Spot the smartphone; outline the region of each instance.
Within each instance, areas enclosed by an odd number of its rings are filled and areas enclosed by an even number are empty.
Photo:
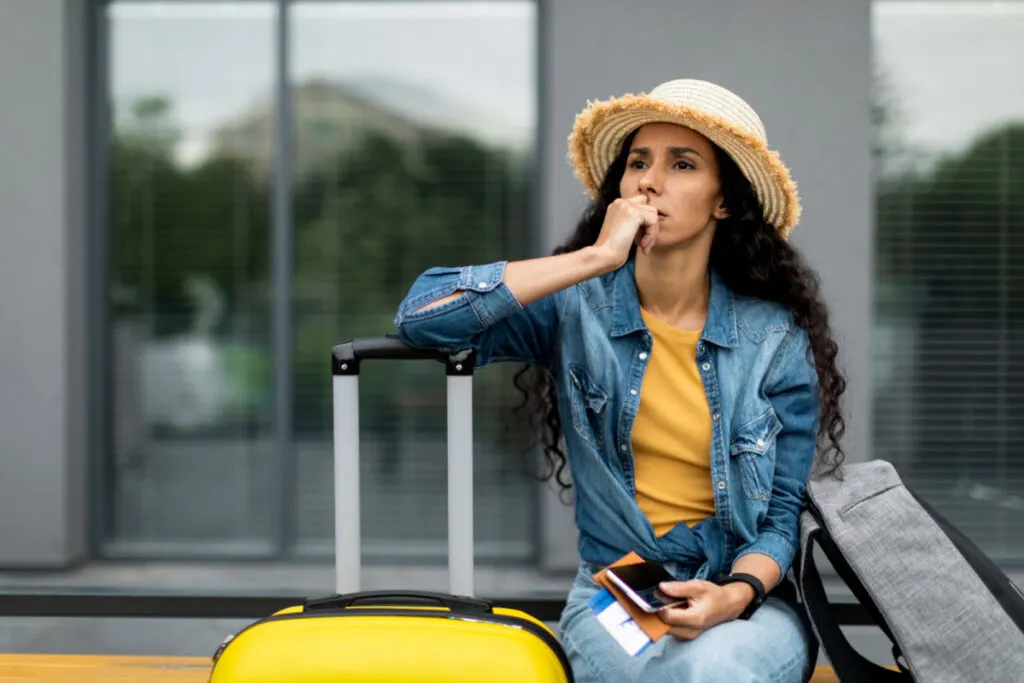
[[[658,561],[646,561],[641,563],[608,568],[605,573],[609,580],[622,590],[624,594],[645,612],[652,613],[666,607],[685,606],[687,599],[670,598],[658,590],[659,583],[675,580]]]

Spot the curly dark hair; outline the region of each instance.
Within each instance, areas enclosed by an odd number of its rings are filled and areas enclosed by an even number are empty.
[[[761,205],[751,185],[731,157],[712,143],[718,163],[721,187],[728,217],[719,221],[710,251],[709,263],[734,294],[779,302],[790,311],[796,323],[808,333],[810,344],[810,355],[819,380],[820,417],[815,472],[820,475],[841,477],[841,466],[845,456],[840,443],[846,427],[839,402],[847,383],[837,365],[838,345],[831,332],[828,311],[821,295],[819,278],[790,243],[783,239],[774,226],[764,220]],[[563,492],[572,486],[564,478],[567,462],[560,443],[562,428],[553,378],[547,368],[528,365],[515,372],[514,383],[524,399],[515,409],[518,415],[531,406],[529,423],[542,440],[546,465],[545,472],[539,478],[543,481],[554,476]],[[617,157],[610,166],[598,195],[583,213],[573,234],[553,254],[573,252],[596,243],[609,205],[619,197],[619,185],[625,170],[635,130],[624,142]]]

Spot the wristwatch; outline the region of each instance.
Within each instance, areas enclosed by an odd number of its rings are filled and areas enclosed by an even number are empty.
[[[744,573],[738,573],[726,574],[724,573],[719,575],[715,582],[719,585],[723,586],[731,583],[742,582],[751,586],[755,592],[755,596],[738,617],[740,619],[746,620],[750,618],[763,603],[767,596],[765,587],[762,581],[755,576]]]

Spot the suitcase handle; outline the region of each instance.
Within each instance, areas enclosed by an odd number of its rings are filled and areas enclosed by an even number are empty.
[[[435,592],[403,590],[383,590],[381,591],[367,591],[305,600],[304,611],[330,611],[344,609],[353,606],[357,603],[368,606],[372,605],[403,606],[418,606],[417,603],[432,606],[441,605],[448,608],[453,614],[491,614],[493,606],[490,602],[467,597]]]
[[[444,363],[447,377],[448,515],[449,596],[474,596],[473,499],[473,430],[472,426],[473,394],[472,385],[476,352],[471,348],[454,352],[415,348],[405,343],[398,335],[392,333],[381,337],[354,338],[332,347],[335,516],[335,590],[337,595],[353,594],[360,589],[360,560],[361,556],[360,519],[359,377],[361,360],[436,360]]]
[[[332,370],[334,375],[359,375],[360,360],[434,360],[444,363],[448,368],[448,375],[472,375],[474,367],[472,350],[467,350],[452,354],[435,350],[412,347],[400,339],[395,333],[379,337],[356,338],[334,345],[332,352]]]

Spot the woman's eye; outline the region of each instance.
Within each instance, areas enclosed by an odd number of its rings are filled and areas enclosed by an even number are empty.
[[[687,161],[679,160],[674,164],[674,168],[687,169],[695,168],[693,164]],[[629,167],[633,169],[641,169],[646,168],[646,162],[639,160],[634,160],[630,162]]]

